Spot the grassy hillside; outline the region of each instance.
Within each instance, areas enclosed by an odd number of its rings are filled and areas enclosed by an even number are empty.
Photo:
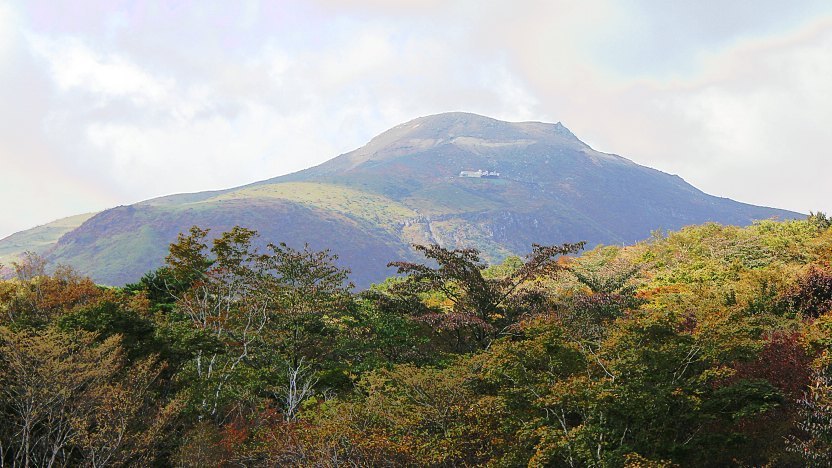
[[[155,206],[149,205],[128,206],[105,211],[93,217],[77,229],[65,235],[50,253],[52,259],[65,259],[82,273],[89,275],[97,281],[108,284],[122,284],[138,280],[143,274],[162,264],[169,244],[175,241],[179,233],[185,232],[193,225],[212,228],[212,237],[236,225],[246,226],[262,233],[262,242],[285,242],[297,248],[307,243],[317,249],[331,249],[340,256],[339,264],[355,268],[354,280],[359,284],[367,285],[378,277],[387,275],[386,262],[409,255],[400,241],[386,230],[371,223],[359,221],[335,211],[325,210],[284,199],[267,199],[256,197],[238,199],[228,198],[184,204]]]
[[[86,213],[57,220],[50,223],[17,233],[0,240],[0,264],[9,264],[17,259],[18,255],[27,251],[38,253],[44,253],[57,242],[61,236],[77,228],[96,213]]]
[[[418,213],[404,205],[382,196],[336,185],[316,183],[290,182],[286,183],[256,186],[230,191],[194,204],[210,204],[227,200],[266,199],[278,199],[287,200],[311,207],[334,212],[395,232],[398,226],[403,220],[416,217]]]

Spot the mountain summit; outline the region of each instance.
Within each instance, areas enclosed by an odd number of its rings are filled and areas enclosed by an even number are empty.
[[[299,246],[306,242],[316,249],[331,248],[353,272],[353,280],[361,287],[390,275],[386,262],[413,256],[410,244],[435,242],[450,248],[477,247],[491,263],[527,251],[532,243],[559,243],[586,240],[589,244],[633,242],[645,238],[655,229],[677,229],[687,225],[711,221],[726,224],[746,225],[758,219],[800,217],[799,213],[741,203],[706,194],[676,176],[643,166],[622,157],[593,150],[560,123],[505,122],[473,114],[454,112],[418,118],[397,126],[373,138],[368,144],[310,169],[228,190],[167,196],[46,225],[0,240],[0,260],[12,258],[25,250],[37,250],[57,262],[69,264],[103,284],[121,284],[137,280],[144,273],[162,264],[169,242],[192,225],[211,228],[215,234],[239,224],[259,231],[265,240]]]
[[[554,124],[535,122],[510,123],[470,113],[454,112],[418,118],[390,129],[375,137],[366,145],[354,151],[338,157],[310,170],[303,171],[299,174],[316,173],[353,169],[364,163],[384,161],[415,153],[423,153],[449,144],[483,154],[494,148],[522,148],[533,143],[545,144],[553,146],[592,150],[582,142],[560,123]]]

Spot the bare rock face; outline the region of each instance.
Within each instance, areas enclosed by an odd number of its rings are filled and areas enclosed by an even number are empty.
[[[137,280],[144,273],[162,264],[169,242],[192,225],[211,228],[216,234],[239,224],[259,231],[263,242],[284,242],[297,247],[307,242],[317,249],[330,248],[353,273],[353,279],[360,288],[391,275],[385,263],[414,255],[410,243],[436,242],[450,248],[477,247],[488,261],[497,262],[509,255],[524,254],[533,242],[542,244],[584,241],[592,244],[634,242],[648,237],[656,229],[672,230],[704,222],[746,225],[758,219],[803,217],[799,213],[750,205],[705,194],[676,176],[641,166],[625,158],[592,150],[561,124],[533,122],[511,123],[467,113],[447,113],[415,119],[386,131],[361,148],[304,171],[224,191],[169,196],[99,213],[50,242],[41,242],[36,248],[58,262],[69,264],[102,283],[118,285]],[[29,250],[18,234],[13,248],[0,240],[0,252]],[[460,177],[461,172],[480,173],[480,177]]]

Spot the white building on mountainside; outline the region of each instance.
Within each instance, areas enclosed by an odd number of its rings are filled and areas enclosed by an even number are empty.
[[[501,173],[493,171],[485,171],[480,169],[476,171],[461,171],[458,177],[467,178],[499,178]]]

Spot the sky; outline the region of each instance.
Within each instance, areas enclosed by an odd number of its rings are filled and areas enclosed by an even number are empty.
[[[306,168],[358,147],[382,131],[416,117],[450,111],[472,112],[504,120],[560,122],[597,150],[613,153],[681,177],[709,194],[803,212],[832,210],[832,0],[729,0],[674,2],[659,0],[310,0],[236,1],[0,0],[0,237],[69,215],[91,212],[167,194],[233,187]]]

